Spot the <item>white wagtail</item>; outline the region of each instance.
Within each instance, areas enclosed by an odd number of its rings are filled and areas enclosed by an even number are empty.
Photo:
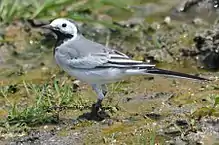
[[[70,75],[91,85],[93,89],[96,93],[98,97],[97,103],[93,104],[92,111],[98,114],[98,111],[101,107],[101,103],[103,99],[107,92],[106,84],[110,83],[115,82],[122,79],[127,76],[138,75],[149,75],[147,74],[156,75],[163,75],[175,77],[191,79],[198,80],[208,80],[197,76],[156,68],[155,65],[146,63],[141,61],[133,60],[126,55],[116,50],[111,49],[103,45],[89,40],[84,37],[80,32],[77,25],[73,20],[63,18],[59,18],[54,20],[48,25],[42,26],[51,30],[57,35],[57,40],[56,45],[54,51],[54,56],[57,63],[60,67]]]

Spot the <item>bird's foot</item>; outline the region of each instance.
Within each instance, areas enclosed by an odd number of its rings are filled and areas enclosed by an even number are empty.
[[[102,110],[102,105],[100,104],[94,103],[93,105],[92,103],[91,114],[92,115],[94,116],[98,114],[98,112]]]
[[[90,117],[94,119],[95,120],[99,120],[99,121],[103,120],[107,118],[110,118],[109,114],[106,113],[104,109],[103,109],[101,104],[97,102],[98,103],[93,104],[91,110]]]
[[[110,118],[110,115],[109,114],[105,112],[105,108],[104,110],[101,104],[101,100],[99,101],[98,102],[93,104],[91,110],[91,112],[87,113],[85,113],[82,115],[78,117],[82,119],[83,118],[89,120],[101,121],[105,119]]]

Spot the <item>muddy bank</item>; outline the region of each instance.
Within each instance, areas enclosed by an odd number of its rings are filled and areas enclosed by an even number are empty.
[[[79,91],[80,96],[73,96],[73,101],[69,102],[68,106],[59,111],[59,119],[51,124],[46,123],[33,126],[26,127],[26,125],[14,129],[6,126],[1,129],[1,133],[2,141],[7,141],[7,144],[35,144],[70,144],[74,143],[79,144],[105,144],[116,143],[137,144],[150,143],[150,138],[154,138],[156,143],[166,144],[189,143],[194,144],[204,142],[208,139],[214,139],[213,141],[217,142],[218,129],[217,128],[217,112],[214,107],[214,94],[217,95],[217,82],[211,83],[192,82],[192,81],[173,79],[168,79],[160,77],[152,78],[148,79],[147,77],[133,77],[124,82],[113,85],[109,85],[110,93],[106,98],[104,102],[104,106],[110,114],[111,118],[99,122],[78,117],[85,113],[90,112],[90,109],[84,106],[90,106],[96,98],[89,87],[80,84]],[[15,94],[20,94],[24,88],[20,86]],[[57,94],[50,91],[53,91],[51,86],[47,93]],[[22,100],[23,103],[32,98],[28,98]],[[76,100],[81,98],[82,97],[81,101]],[[78,108],[73,106],[77,104]],[[64,78],[60,78],[61,82]],[[54,115],[53,119],[57,119]],[[64,93],[62,90],[60,93]],[[69,86],[70,84],[65,85]]]

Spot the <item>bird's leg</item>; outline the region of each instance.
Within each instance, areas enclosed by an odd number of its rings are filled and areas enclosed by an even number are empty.
[[[106,84],[102,84],[101,86],[103,95],[106,96],[107,92],[108,92]]]
[[[102,107],[102,101],[105,96],[107,92],[107,88],[106,85],[99,85],[93,84],[95,85],[92,85],[93,90],[95,91],[98,96],[98,99],[96,103],[92,105],[92,113],[91,111],[92,115],[93,115],[97,116],[101,118],[109,117],[109,115],[104,112],[105,111],[101,109]]]
[[[98,97],[97,102],[94,104],[93,104],[92,108],[92,112],[98,112],[101,107],[102,107],[102,101],[104,97],[104,96],[101,85],[93,84],[92,87],[93,89],[96,93]]]

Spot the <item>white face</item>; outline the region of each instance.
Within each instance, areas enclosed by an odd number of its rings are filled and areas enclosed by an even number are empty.
[[[59,18],[54,20],[50,23],[50,27],[51,26],[55,28],[57,28],[61,31],[60,32],[67,34],[72,34],[73,36],[77,36],[77,26],[72,22],[66,19],[62,18]]]

